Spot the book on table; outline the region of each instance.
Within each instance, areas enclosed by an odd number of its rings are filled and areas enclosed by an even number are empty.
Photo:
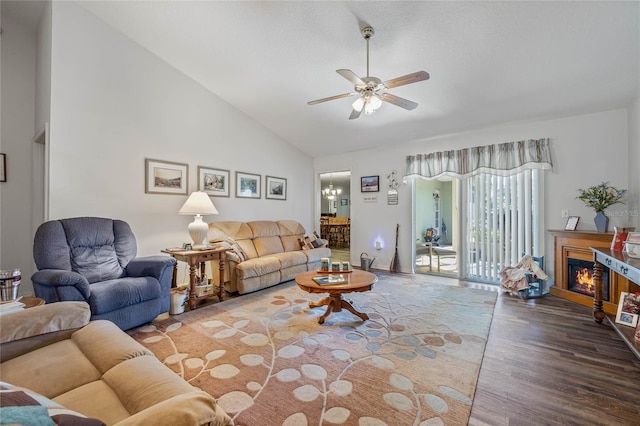
[[[317,284],[321,285],[344,284],[349,282],[348,276],[341,274],[327,274],[329,275],[324,275],[313,277],[313,279]]]

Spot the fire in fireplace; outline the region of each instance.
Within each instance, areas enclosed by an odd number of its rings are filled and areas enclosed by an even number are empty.
[[[581,259],[567,258],[568,268],[568,289],[571,291],[593,297],[595,292],[595,288],[593,278],[593,262],[586,261]],[[609,268],[604,267],[602,280],[603,284],[603,300],[608,301],[609,287]]]

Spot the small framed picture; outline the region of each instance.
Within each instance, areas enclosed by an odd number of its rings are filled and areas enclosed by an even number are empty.
[[[260,188],[261,182],[261,175],[241,172],[236,172],[236,198],[261,198],[261,192]]]
[[[230,171],[228,170],[198,166],[198,190],[205,192],[211,196],[226,197],[230,197]]]
[[[343,197],[340,201],[340,205],[343,206],[347,206],[349,201],[348,199],[344,198]]]
[[[379,176],[364,176],[366,177],[361,177],[361,192],[379,192]]]
[[[282,178],[270,176],[265,176],[265,198],[267,199],[286,200],[287,184],[286,178]]]
[[[6,182],[7,180],[6,165],[6,154],[4,153],[0,153],[0,182]]]
[[[145,193],[156,194],[172,194],[187,195],[188,191],[188,164],[149,159],[145,159]]]
[[[567,220],[565,227],[565,230],[572,230],[572,231],[576,230],[579,222],[580,218],[579,216],[570,216]]]
[[[640,293],[633,293],[621,292],[620,299],[618,305],[617,314],[615,320],[616,323],[633,327],[637,326],[640,309]]]

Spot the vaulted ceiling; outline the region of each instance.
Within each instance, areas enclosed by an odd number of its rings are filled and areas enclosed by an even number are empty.
[[[86,1],[79,4],[142,45],[289,143],[314,156],[379,147],[509,122],[551,118],[624,107],[638,94],[640,79],[640,3],[635,1],[551,2],[505,1],[357,1]],[[345,68],[366,76],[366,44],[359,30],[369,24],[376,31],[370,42],[370,74],[384,81],[420,70],[428,71],[431,79],[391,89],[392,93],[420,104],[411,112],[386,102],[375,114],[348,120],[355,96],[310,106],[307,101],[353,91],[353,84],[334,71]]]

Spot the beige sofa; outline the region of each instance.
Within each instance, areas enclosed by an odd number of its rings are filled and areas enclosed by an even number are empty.
[[[81,302],[58,302],[0,316],[0,379],[3,387],[3,421],[22,424],[34,424],[32,409],[38,409],[38,415],[60,420],[60,414],[72,417],[76,425],[96,425],[96,419],[108,425],[233,425],[232,421],[217,405],[211,396],[189,384],[160,362],[154,355],[111,322],[104,320],[88,322],[91,314],[88,304]],[[44,401],[36,395],[38,404],[24,404],[24,396],[35,393],[49,399]],[[11,419],[4,418],[10,415],[18,417]],[[10,404],[13,410],[4,410]]]
[[[294,279],[297,274],[314,269],[319,269],[321,258],[330,258],[331,250],[327,247],[320,247],[303,251],[299,241],[305,238],[305,229],[298,221],[282,220],[280,221],[262,221],[240,222],[236,221],[214,222],[209,224],[208,239],[211,243],[226,242],[234,249],[227,254],[228,262],[225,268],[225,283],[227,291],[243,294],[252,292]],[[217,261],[211,265],[211,271],[218,271]]]

